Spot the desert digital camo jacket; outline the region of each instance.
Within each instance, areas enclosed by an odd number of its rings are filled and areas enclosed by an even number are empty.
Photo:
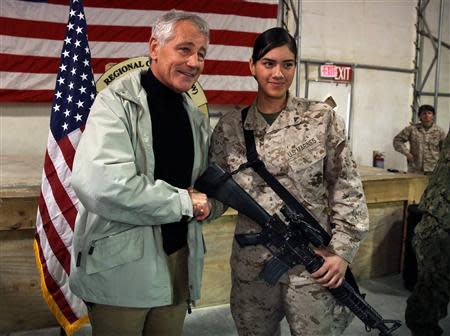
[[[343,122],[328,105],[289,96],[287,105],[272,125],[268,125],[262,116],[257,111],[255,103],[250,107],[244,128],[254,130],[256,146],[259,155],[269,171],[315,216],[323,227],[332,237],[329,249],[350,263],[353,259],[361,241],[368,230],[369,220],[362,184],[345,137]],[[233,111],[221,118],[213,133],[210,151],[210,160],[218,164],[226,170],[233,171],[246,161],[246,151],[242,128],[240,111]],[[272,189],[250,168],[234,175],[234,179],[267,211],[272,214],[279,211],[282,202]],[[265,260],[271,257],[267,249],[255,247],[240,250],[239,260],[245,260],[248,267],[240,277],[250,280],[257,276]],[[243,215],[239,215],[235,233],[247,233],[260,231],[260,226]]]
[[[408,126],[393,138],[393,145],[395,150],[405,155],[409,153],[413,154],[414,160],[410,164],[408,161],[408,172],[415,173],[431,173],[433,170],[439,157],[439,152],[442,147],[442,143],[445,137],[445,133],[443,129],[434,124],[428,129],[427,129],[420,123]],[[406,142],[409,142],[410,149],[406,146]]]

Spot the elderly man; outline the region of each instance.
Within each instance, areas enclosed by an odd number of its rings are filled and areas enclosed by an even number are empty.
[[[74,161],[72,183],[80,202],[74,237],[70,281],[70,289],[86,302],[94,335],[181,335],[186,312],[192,301],[199,298],[204,251],[200,221],[209,216],[210,208],[206,195],[194,191],[191,187],[208,162],[209,123],[186,94],[202,72],[209,39],[208,23],[196,15],[178,11],[170,11],[159,18],[154,26],[149,43],[150,70],[133,73],[119,80],[100,92],[94,103]]]
[[[394,149],[406,156],[408,164],[408,172],[428,175],[432,173],[438,159],[440,150],[445,137],[445,133],[443,129],[434,124],[435,109],[429,105],[421,105],[418,112],[420,123],[414,124],[407,127],[394,137],[393,142]],[[405,142],[409,142],[410,148],[406,146]]]

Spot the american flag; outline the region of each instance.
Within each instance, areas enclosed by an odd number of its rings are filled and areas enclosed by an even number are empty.
[[[71,172],[74,155],[96,93],[95,84],[91,66],[91,56],[87,36],[87,25],[83,7],[82,0],[71,0],[68,20],[53,97],[50,122],[50,129],[44,163],[41,191],[38,203],[38,211],[36,223],[35,246],[36,258],[41,277],[41,285],[44,298],[60,324],[65,329],[67,334],[71,334],[78,326],[87,321],[85,304],[71,292],[68,285],[68,279],[70,272],[70,251],[72,243],[78,200],[70,184]]]
[[[199,81],[206,95],[209,104],[248,104],[253,100],[257,88],[256,82],[249,72],[248,62],[256,36],[268,28],[276,26],[277,20],[278,0],[150,0],[85,0],[84,5],[89,24],[90,40],[92,55],[92,64],[95,80],[105,72],[105,65],[109,63],[118,63],[128,58],[148,55],[148,41],[152,26],[159,15],[173,8],[193,12],[201,16],[211,25],[211,39],[204,70]],[[51,101],[53,77],[57,70],[61,40],[64,34],[68,0],[29,1],[1,0],[0,27],[0,37],[2,42],[0,56],[0,102],[40,102]]]

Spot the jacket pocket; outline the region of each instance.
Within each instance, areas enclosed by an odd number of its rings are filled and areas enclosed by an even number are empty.
[[[320,204],[324,202],[323,200],[325,196],[324,172],[325,156],[325,152],[318,152],[316,153],[310,153],[295,160],[289,161],[289,175],[294,182],[298,191],[298,195],[301,199],[304,205]]]
[[[135,261],[143,257],[144,249],[144,242],[142,232],[136,228],[125,231],[109,236],[91,242],[86,261],[86,273],[91,274],[107,270],[120,265]]]
[[[324,150],[320,150],[316,151],[307,153],[303,153],[295,158],[288,161],[289,165],[290,171],[297,175],[295,177],[302,177],[306,173],[312,173],[312,175],[318,172],[323,172],[325,155],[326,155]]]

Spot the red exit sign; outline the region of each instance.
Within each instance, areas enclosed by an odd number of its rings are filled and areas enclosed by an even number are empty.
[[[350,82],[352,78],[352,68],[349,66],[343,66],[332,64],[322,64],[319,69],[320,73],[320,77],[323,78],[328,78],[332,79],[336,81]]]

